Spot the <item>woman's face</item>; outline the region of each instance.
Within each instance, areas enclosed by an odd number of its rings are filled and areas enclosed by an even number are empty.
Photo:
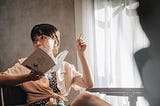
[[[55,40],[50,37],[43,35],[38,35],[34,38],[36,39],[33,41],[33,46],[35,49],[38,48],[43,48],[49,53],[51,53],[55,45]]]

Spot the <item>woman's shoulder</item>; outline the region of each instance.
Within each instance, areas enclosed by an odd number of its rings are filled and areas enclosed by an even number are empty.
[[[70,65],[70,63],[66,61],[63,61],[63,65]]]
[[[66,61],[64,61],[63,64],[63,66],[67,67],[71,67],[74,66],[74,65]]]
[[[75,69],[75,66],[72,64],[66,61],[64,61],[63,64],[63,68],[66,70],[71,70]]]

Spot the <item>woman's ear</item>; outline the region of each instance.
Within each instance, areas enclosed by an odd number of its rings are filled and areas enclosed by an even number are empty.
[[[56,40],[54,40],[54,48],[57,48],[58,50],[59,46],[59,42],[56,38]]]

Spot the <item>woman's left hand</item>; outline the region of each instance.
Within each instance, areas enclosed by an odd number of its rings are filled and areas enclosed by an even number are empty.
[[[86,44],[83,40],[79,38],[79,39],[76,40],[76,43],[78,55],[79,55],[83,54],[86,49],[87,45]]]

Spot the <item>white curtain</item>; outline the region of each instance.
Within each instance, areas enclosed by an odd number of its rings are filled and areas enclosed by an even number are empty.
[[[82,0],[82,32],[84,36],[84,40],[86,41],[88,46],[86,54],[90,67],[92,71],[94,82],[94,87],[136,87],[142,87],[142,83],[135,63],[133,55],[136,51],[142,48],[149,46],[149,42],[144,33],[139,23],[139,19],[136,13],[136,8],[138,7],[138,3],[132,0]],[[114,106],[128,106],[127,99],[123,98],[119,98],[107,97],[103,95],[104,99],[105,97],[109,103],[110,103]],[[147,103],[141,101],[138,106],[147,106]]]

